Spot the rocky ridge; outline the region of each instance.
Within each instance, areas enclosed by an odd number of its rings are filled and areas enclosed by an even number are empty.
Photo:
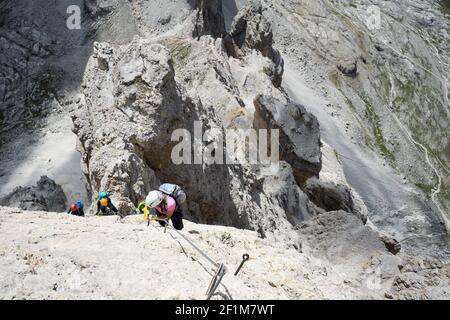
[[[0,206],[0,228],[3,240],[0,245],[0,269],[5,276],[0,279],[0,296],[4,299],[204,299],[206,289],[215,270],[213,266],[176,233],[169,229],[165,232],[155,224],[148,227],[141,216],[129,216],[121,220],[117,217],[90,217],[82,218],[58,213],[23,211]],[[301,253],[294,249],[285,249],[269,239],[261,239],[256,232],[229,227],[204,225],[187,222],[183,234],[209,255],[214,261],[226,264],[227,272],[213,299],[422,299],[449,298],[450,268],[435,260],[393,255],[389,254],[375,233],[351,214],[341,211],[324,214],[301,226],[305,238],[309,236],[313,242],[305,242]],[[245,264],[236,278],[233,274],[240,261],[243,253],[249,253],[250,259]]]
[[[319,175],[321,164],[320,139],[317,120],[300,105],[290,103],[287,95],[277,87],[273,71],[278,70],[278,78],[282,73],[282,62],[271,47],[272,39],[270,28],[267,23],[261,26],[261,7],[253,6],[235,20],[233,32],[223,38],[215,38],[216,34],[204,35],[198,40],[182,34],[161,35],[157,40],[136,38],[128,45],[115,46],[107,43],[95,43],[93,56],[88,62],[82,85],[83,90],[74,106],[73,119],[83,159],[82,168],[94,195],[99,190],[110,190],[114,201],[123,212],[131,212],[140,199],[144,198],[147,191],[164,181],[171,181],[185,187],[189,197],[186,215],[198,221],[258,230],[263,237],[276,235],[295,244],[297,236],[290,223],[303,220],[327,209],[317,207],[301,189],[308,178]],[[194,134],[196,123],[200,122],[204,133],[207,129],[210,136],[204,137],[206,148],[219,144],[228,129],[240,130],[278,128],[282,130],[281,145],[291,146],[283,156],[275,176],[266,166],[247,164],[228,166],[204,163],[175,165],[172,160],[172,151],[176,144],[169,135],[176,129],[185,129]],[[237,39],[239,25],[245,25],[247,37],[243,42]],[[260,39],[255,42],[250,41],[253,34]],[[207,25],[214,25],[218,21],[202,22]],[[263,93],[271,97],[256,98]],[[317,193],[325,192],[329,189],[317,189]],[[347,189],[336,191],[349,194]],[[297,133],[292,131],[293,126],[297,128]],[[216,16],[205,15],[214,20]]]
[[[230,226],[250,231],[190,224],[188,232],[210,242],[212,251],[223,246],[206,232],[211,228],[212,233],[233,230],[233,237],[242,238],[239,249],[260,248],[241,244],[255,237],[255,243],[264,243],[258,259],[276,268],[269,283],[261,275],[269,271],[257,269],[244,283],[235,283],[237,291],[245,292],[242,297],[263,298],[283,297],[294,298],[362,298],[429,299],[448,297],[448,233],[445,229],[446,151],[448,140],[446,136],[448,95],[447,85],[438,79],[446,77],[448,25],[435,1],[420,2],[411,0],[394,3],[377,2],[383,10],[383,28],[371,34],[364,23],[366,9],[373,2],[359,1],[350,7],[347,2],[267,1],[154,1],[79,1],[85,19],[81,31],[64,31],[66,1],[51,9],[45,1],[33,1],[33,13],[23,11],[20,6],[6,0],[0,9],[3,87],[1,92],[2,150],[11,151],[18,136],[34,135],[37,128],[46,129],[49,110],[71,115],[81,157],[81,168],[93,203],[98,190],[108,190],[123,214],[131,213],[149,190],[168,180],[184,186],[189,196],[184,216],[193,222]],[[222,165],[203,163],[176,165],[172,160],[176,142],[170,137],[177,128],[193,134],[201,123],[202,145],[189,156],[196,160],[198,150],[215,157],[227,130],[233,129],[245,134],[251,129],[279,129],[282,161],[275,167],[245,163]],[[2,236],[26,247],[37,245],[40,256],[25,254],[32,276],[42,261],[51,261],[41,269],[45,285],[27,292],[23,283],[37,284],[32,277],[22,276],[3,266],[10,277],[2,285],[4,297],[125,297],[140,295],[115,282],[114,288],[102,282],[73,293],[57,292],[66,275],[49,285],[47,274],[55,267],[53,258],[44,258],[46,242],[25,244],[21,238],[6,232]],[[43,225],[38,236],[41,240],[49,230],[42,212],[30,217],[15,209],[3,208],[2,229],[30,222]],[[62,229],[93,227],[98,231],[112,221],[91,217],[84,221],[66,217],[74,226],[63,224]],[[127,217],[124,229],[114,228],[108,239],[127,249],[134,244],[118,242],[114,235],[131,234],[128,224],[140,224],[139,217]],[[56,255],[65,260],[67,247],[58,233],[50,237],[53,245],[62,249]],[[35,19],[36,11],[55,10],[55,20]],[[179,291],[163,284],[162,297],[181,298]],[[273,253],[266,244],[276,242],[280,259],[264,260]],[[432,73],[399,54],[399,50],[429,66]],[[22,191],[5,204],[23,207]],[[4,257],[19,254],[16,249],[4,247]],[[413,117],[420,108],[426,126]],[[391,41],[406,34],[406,45]],[[111,276],[118,277],[122,256]],[[145,254],[137,248],[127,259]],[[295,265],[300,260],[307,273],[300,272]],[[23,80],[36,75],[31,87]],[[82,245],[77,258],[88,254]],[[152,286],[163,281],[146,278]],[[41,210],[64,210],[42,205]],[[438,136],[427,136],[429,126]],[[180,264],[180,257],[175,257],[170,265]],[[103,259],[109,261],[114,253],[108,252]],[[70,240],[83,244],[82,236]],[[202,298],[195,292],[186,298]],[[420,93],[412,93],[418,87],[426,88]],[[291,262],[282,252],[295,256]],[[412,33],[401,31],[406,25]],[[61,209],[67,200],[60,198]],[[227,235],[220,238],[228,245]],[[103,266],[97,259],[92,265]],[[421,166],[410,166],[416,160]]]

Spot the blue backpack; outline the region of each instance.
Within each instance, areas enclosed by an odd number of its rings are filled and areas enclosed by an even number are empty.
[[[160,191],[174,198],[179,206],[181,204],[186,201],[186,194],[181,187],[175,184],[165,183],[159,187],[159,191]]]
[[[83,203],[79,201],[74,204],[76,205],[78,209],[83,209]]]

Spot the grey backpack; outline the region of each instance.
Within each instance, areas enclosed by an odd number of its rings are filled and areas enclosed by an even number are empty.
[[[181,204],[186,201],[186,195],[185,193],[180,186],[179,186],[175,184],[165,183],[159,187],[159,191],[160,191],[174,198],[179,206]]]

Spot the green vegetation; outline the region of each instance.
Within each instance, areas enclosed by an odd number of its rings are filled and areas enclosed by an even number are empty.
[[[391,83],[390,78],[387,72],[379,70],[381,71],[377,77],[383,86],[379,88],[382,89],[384,91],[382,95],[380,96],[384,96],[389,97],[389,95],[391,88]],[[374,89],[377,89],[375,86]]]
[[[450,16],[450,0],[442,0],[441,3],[442,9],[444,13],[445,14],[449,16]]]
[[[365,116],[369,121],[372,127],[372,131],[375,138],[375,142],[377,147],[391,163],[393,166],[395,161],[395,156],[386,146],[382,130],[380,124],[380,120],[378,116],[374,110],[372,106],[365,98],[361,97],[361,98],[365,103],[366,108],[365,111]]]
[[[393,153],[389,150],[385,143],[380,123],[380,119],[366,98],[360,95],[361,100],[364,101],[365,106],[366,106],[364,114],[365,119],[367,119],[372,128],[372,132],[375,139],[375,145],[378,150],[382,152],[388,161],[394,166],[395,161],[395,157]],[[350,99],[346,96],[342,90],[340,90],[346,100],[347,104],[361,127],[361,129],[365,127],[360,120],[358,113],[354,105]],[[339,90],[341,86],[339,75],[335,72],[332,72],[328,75],[330,80]],[[373,146],[374,147],[370,138],[370,132],[365,131],[368,133],[365,136],[366,145],[373,150]],[[387,75],[383,74],[386,79],[381,83],[388,83]],[[386,84],[386,90],[389,90],[387,86]]]
[[[396,80],[399,90],[400,94],[397,95],[394,100],[395,104],[401,103],[402,104],[406,105],[410,105],[414,99],[416,94],[419,89],[419,86],[416,86],[415,83],[409,80],[406,83]]]
[[[443,103],[440,99],[439,94],[434,87],[415,83],[411,81],[404,83],[397,81],[397,85],[399,89],[398,95],[395,101],[397,105],[402,105],[405,112],[409,113],[407,126],[413,138],[425,146],[430,154],[434,157],[445,161],[446,155],[450,149],[450,144],[446,144],[438,146],[432,141],[427,141],[425,137],[428,130],[433,130],[435,139],[442,141],[442,136],[447,134],[446,129],[437,119],[446,115],[443,109]],[[425,110],[428,110],[431,116],[429,117],[424,117]]]
[[[445,186],[441,186],[441,191],[439,195],[448,202],[450,203],[450,188],[447,187],[447,189]]]
[[[432,191],[434,186],[433,185],[417,183],[416,186],[423,191],[424,191],[425,194],[430,195]]]
[[[372,128],[375,139],[376,144],[378,148],[392,163],[395,161],[395,157],[393,153],[387,148],[380,125],[380,121],[378,116],[374,111],[372,107],[368,106],[367,107],[365,113],[365,114],[371,123],[372,124]]]
[[[401,91],[405,94],[402,96],[407,99],[407,98],[411,98],[411,100],[414,96],[415,92],[417,92],[417,86],[411,81],[409,80],[405,83],[401,83],[403,82],[398,81],[398,83],[400,86]]]

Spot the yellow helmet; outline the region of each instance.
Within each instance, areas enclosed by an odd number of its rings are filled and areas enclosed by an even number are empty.
[[[101,206],[106,207],[108,204],[108,200],[105,198],[101,199],[100,202]]]

